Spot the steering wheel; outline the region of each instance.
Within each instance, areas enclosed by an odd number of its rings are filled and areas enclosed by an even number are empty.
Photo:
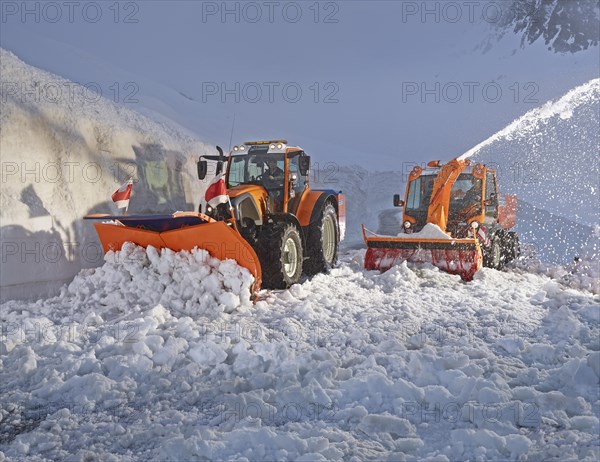
[[[455,201],[465,199],[463,198],[467,195],[466,194],[462,189],[457,189],[459,190],[452,191],[451,194],[451,200]]]
[[[264,172],[255,178],[257,181],[261,181],[264,184],[268,184],[272,185],[280,183],[283,181],[279,181],[279,179],[272,177],[267,173],[269,172]]]

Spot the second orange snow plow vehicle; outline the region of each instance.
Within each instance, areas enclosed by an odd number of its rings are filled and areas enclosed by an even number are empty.
[[[394,195],[394,205],[404,207],[402,231],[396,236],[384,236],[371,233],[363,225],[363,233],[367,248],[364,268],[384,271],[401,262],[430,263],[446,272],[459,275],[466,281],[472,280],[475,273],[483,266],[499,268],[519,256],[519,242],[517,234],[508,230],[514,226],[516,219],[516,195],[498,195],[496,172],[479,163],[472,165],[470,160],[454,159],[443,166],[438,161],[429,162],[426,170],[416,166],[409,175],[405,198],[401,201],[399,195]]]
[[[310,190],[308,178],[311,158],[299,147],[288,146],[287,140],[248,142],[234,147],[227,158],[219,147],[219,156],[202,156],[198,164],[199,180],[206,180],[209,161],[216,162],[216,180],[222,173],[224,184],[222,193],[226,200],[213,207],[207,204],[198,213],[186,212],[160,216],[124,216],[92,215],[84,218],[112,220],[108,223],[97,223],[95,227],[105,251],[120,249],[125,242],[132,242],[144,247],[151,245],[157,248],[167,248],[177,251],[196,248],[205,249],[213,256],[219,259],[231,258],[250,271],[255,278],[254,294],[258,292],[262,283],[266,288],[283,289],[297,282],[303,273],[310,275],[329,270],[337,260],[339,242],[345,237],[345,195],[332,190]]]

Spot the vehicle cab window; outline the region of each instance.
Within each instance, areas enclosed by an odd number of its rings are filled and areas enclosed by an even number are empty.
[[[299,196],[305,188],[305,178],[300,174],[299,161],[300,156],[298,155],[289,159],[289,165],[290,181],[295,174],[296,179],[293,183],[292,187],[294,192],[294,196]]]
[[[257,156],[257,163],[261,170],[256,179],[265,189],[269,196],[270,207],[273,212],[280,212],[283,210],[284,198],[285,174],[285,160],[283,154],[268,154],[261,156]]]
[[[488,200],[492,198],[492,197],[496,195],[496,184],[495,177],[493,173],[487,173],[486,176],[486,192],[485,199]]]
[[[283,158],[279,159],[273,156],[270,156],[263,159],[262,166],[262,172],[259,177],[260,181],[267,190],[270,191],[281,189],[283,192],[285,174],[284,173],[285,163]]]
[[[487,173],[486,176],[485,198],[486,202],[485,209],[485,213],[486,217],[495,218],[497,217],[498,201],[496,185],[496,179],[494,173]]]

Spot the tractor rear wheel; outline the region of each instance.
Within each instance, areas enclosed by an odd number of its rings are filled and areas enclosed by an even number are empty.
[[[310,225],[307,235],[307,259],[305,263],[305,273],[308,275],[314,275],[323,272],[327,272],[334,266],[337,261],[339,241],[339,230],[336,210],[331,202],[327,202],[323,209],[321,214],[317,220]]]
[[[263,286],[268,289],[285,289],[298,282],[302,274],[303,262],[303,252],[302,241],[299,230],[294,224],[286,223],[276,223],[272,225],[266,225],[261,231],[258,240],[257,251],[262,269]]]
[[[504,264],[508,264],[520,256],[520,246],[518,236],[515,232],[505,232],[503,237],[502,250],[502,259]]]

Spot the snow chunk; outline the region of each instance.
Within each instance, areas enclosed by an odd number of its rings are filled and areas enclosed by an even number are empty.
[[[453,239],[446,233],[437,225],[431,223],[427,223],[419,232],[414,232],[409,234],[403,233],[398,234],[399,237],[403,237],[409,239],[447,239],[449,240]]]
[[[367,434],[372,436],[381,433],[388,433],[395,439],[402,437],[414,436],[416,429],[408,420],[387,414],[369,414],[362,419],[358,427],[361,430]]]
[[[197,344],[191,347],[188,354],[194,361],[200,365],[208,365],[213,366],[223,362],[227,357],[227,353],[216,343],[209,340],[205,342]]]

